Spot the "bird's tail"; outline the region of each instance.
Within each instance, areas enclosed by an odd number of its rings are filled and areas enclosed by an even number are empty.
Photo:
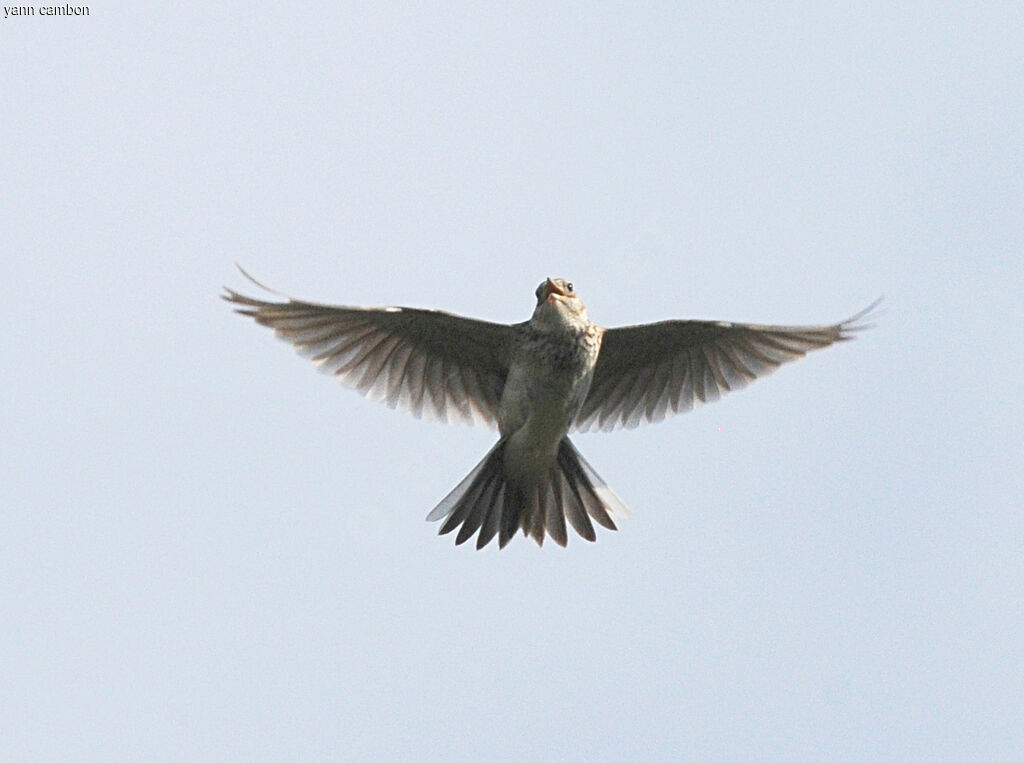
[[[538,483],[527,486],[517,485],[506,477],[504,457],[507,440],[503,437],[483,459],[438,505],[427,517],[428,522],[445,519],[439,534],[447,534],[460,527],[455,544],[462,544],[479,530],[476,547],[483,548],[498,534],[500,547],[504,547],[519,528],[541,545],[547,532],[561,547],[567,544],[566,518],[580,536],[590,541],[597,540],[591,519],[611,530],[617,529],[612,517],[625,518],[632,515],[628,507],[598,475],[566,437],[561,440],[554,463]]]

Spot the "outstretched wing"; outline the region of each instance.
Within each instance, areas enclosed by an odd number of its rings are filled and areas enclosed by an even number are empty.
[[[496,424],[498,407],[508,368],[506,363],[515,331],[509,326],[474,320],[439,311],[397,307],[370,308],[330,306],[287,298],[285,302],[269,302],[245,296],[227,288],[222,298],[238,306],[235,311],[273,329],[277,336],[293,344],[300,353],[310,358],[319,369],[334,376],[366,397],[414,414],[451,422]]]
[[[577,430],[632,428],[643,422],[656,422],[674,414],[692,409],[696,404],[715,401],[722,395],[770,373],[783,364],[803,356],[810,351],[853,338],[854,332],[870,327],[862,321],[878,304],[880,300],[846,320],[833,325],[793,327],[702,321],[670,321],[611,329],[605,332],[589,393],[574,423]]]

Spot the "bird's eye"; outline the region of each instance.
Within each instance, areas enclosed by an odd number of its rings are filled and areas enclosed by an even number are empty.
[[[573,292],[574,288],[573,284],[569,281],[566,285],[567,287],[567,291],[569,292]]]

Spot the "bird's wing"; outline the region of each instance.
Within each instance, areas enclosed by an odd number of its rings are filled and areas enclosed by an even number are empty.
[[[415,415],[455,422],[495,425],[514,330],[509,326],[474,320],[439,311],[399,307],[370,308],[329,306],[287,298],[285,302],[266,302],[225,289],[224,299],[238,306],[235,312],[252,317],[258,323],[274,329],[275,335],[293,344],[300,353],[310,358],[320,370],[333,375],[364,396]]]
[[[810,351],[852,338],[854,332],[870,327],[862,320],[877,306],[877,302],[846,320],[830,326],[771,326],[704,321],[670,321],[611,329],[605,331],[589,393],[574,423],[576,430],[632,428],[643,422],[656,422],[676,413],[692,409],[697,404],[716,400],[722,395],[770,373],[782,364],[797,359]]]

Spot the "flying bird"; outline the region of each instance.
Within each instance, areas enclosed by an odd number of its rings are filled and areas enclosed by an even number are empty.
[[[262,301],[226,288],[223,298],[294,346],[319,367],[363,395],[414,415],[496,427],[500,438],[479,463],[426,517],[432,521],[443,520],[439,534],[457,532],[456,545],[475,536],[478,550],[497,538],[502,549],[519,529],[541,545],[547,535],[563,547],[567,542],[567,522],[585,540],[597,540],[593,522],[616,531],[615,520],[630,516],[631,511],[582,456],[567,436],[570,431],[611,430],[656,422],[737,389],[812,350],[853,338],[878,301],[842,322],[820,326],[773,326],[697,320],[677,320],[607,329],[592,322],[571,281],[547,278],[536,288],[536,306],[529,321],[511,325],[492,323],[434,310],[400,307],[350,307],[325,305],[285,297],[285,301]],[[255,285],[275,293],[241,270]]]

